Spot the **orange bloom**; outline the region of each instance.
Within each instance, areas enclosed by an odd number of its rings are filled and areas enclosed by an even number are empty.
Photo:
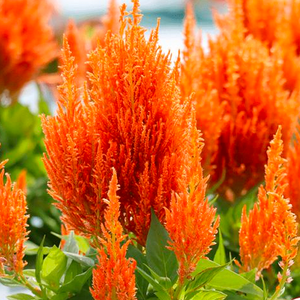
[[[269,1],[271,0],[231,0],[229,4],[230,8],[229,19],[233,16],[235,11],[240,9],[241,13],[238,17],[243,23],[246,29],[246,34],[250,34],[262,41],[271,48],[274,46],[278,46],[281,48],[283,61],[284,77],[286,81],[285,87],[291,90],[296,88],[300,88],[299,72],[300,68],[300,36],[299,32],[300,26],[299,20],[300,16],[300,1],[298,0],[285,1],[275,0]]]
[[[281,267],[292,265],[292,259],[297,255],[297,244],[299,240],[297,236],[297,228],[296,217],[291,211],[291,206],[288,199],[284,199],[284,193],[286,186],[286,161],[281,157],[283,150],[283,143],[281,139],[281,129],[280,126],[267,152],[268,156],[268,163],[265,168],[265,177],[266,185],[259,188],[258,202],[250,212],[248,217],[246,211],[246,205],[243,209],[240,233],[240,254],[243,270],[248,271],[257,267],[257,278],[259,277],[263,269],[267,269],[280,255],[282,259]]]
[[[300,189],[299,185],[300,171],[300,125],[298,122],[295,132],[295,137],[292,144],[289,148],[288,153],[288,159],[287,174],[288,182],[287,195],[290,199],[292,206],[292,210],[297,216],[299,222],[300,218]]]
[[[195,102],[197,126],[203,134],[205,145],[202,154],[202,161],[205,172],[212,174],[212,167],[211,165],[214,161],[218,148],[218,139],[220,135],[222,127],[222,119],[223,107],[217,94],[217,91],[213,89],[213,86],[209,79],[207,80],[207,74],[209,71],[203,63],[205,57],[204,52],[201,46],[201,39],[198,40],[195,36],[195,26],[196,24],[192,6],[189,1],[187,7],[186,14],[184,35],[185,37],[185,48],[183,52],[183,60],[181,68],[181,91],[183,99],[188,98],[193,92],[193,101]]]
[[[5,275],[5,269],[19,275],[21,274],[26,263],[23,259],[25,252],[24,243],[27,239],[28,232],[26,231],[28,215],[26,215],[26,199],[23,191],[15,184],[11,182],[10,176],[6,173],[6,183],[4,183],[4,168],[5,162],[0,163],[0,277]]]
[[[88,235],[100,235],[105,205],[102,200],[107,194],[112,166],[119,173],[121,213],[121,224],[129,231],[135,233],[139,242],[144,244],[150,224],[151,206],[163,223],[165,215],[164,207],[169,207],[172,191],[181,191],[181,180],[189,163],[189,125],[191,110],[190,102],[180,105],[177,65],[172,71],[170,56],[163,54],[158,44],[158,27],[152,31],[148,40],[144,38],[145,29],[140,26],[139,2],[135,0],[132,14],[133,20],[125,15],[125,7],[123,7],[119,34],[107,34],[104,48],[100,45],[89,56],[89,65],[91,69],[89,84],[84,89],[82,99],[78,96],[83,92],[76,85],[76,71],[69,47],[65,41],[63,75],[64,83],[60,89],[59,109],[56,117],[42,118],[47,154],[44,161],[50,180],[51,195],[57,200],[57,206],[63,213],[63,221],[68,224],[70,229],[74,229]]]
[[[208,200],[205,197],[207,178],[203,178],[202,170],[200,160],[200,155],[203,145],[199,140],[199,132],[194,128],[192,137],[194,149],[194,154],[192,162],[192,167],[188,179],[188,183],[183,185],[185,188],[180,194],[173,194],[170,209],[166,209],[166,228],[170,235],[172,241],[169,248],[174,252],[179,262],[179,280],[182,284],[187,277],[193,272],[200,259],[204,257],[211,250],[219,224],[219,217],[215,220],[216,209],[209,206]],[[189,191],[186,190],[187,185]]]
[[[98,265],[93,271],[93,286],[91,290],[92,295],[95,300],[109,300],[113,299],[120,300],[131,300],[136,299],[135,276],[136,261],[132,259],[126,259],[126,253],[130,240],[120,245],[128,237],[122,233],[122,226],[119,221],[120,213],[120,203],[117,194],[118,187],[116,171],[113,169],[113,175],[110,182],[108,195],[109,201],[106,200],[108,206],[105,211],[105,222],[102,226],[103,238],[99,239],[101,245],[98,251]]]
[[[53,59],[57,55],[56,45],[53,39],[53,33],[48,23],[53,10],[51,6],[47,1],[33,0],[0,0],[0,91],[0,95],[5,91],[9,91],[10,95],[13,99],[20,90],[26,83],[34,78],[40,70],[43,67]]]
[[[215,41],[209,41],[209,52],[202,61],[201,68],[206,71],[206,80],[217,93],[218,103],[224,103],[223,121],[221,134],[219,140],[218,152],[214,163],[216,167],[212,180],[212,184],[218,182],[225,169],[226,175],[225,180],[218,191],[226,198],[232,201],[263,180],[263,166],[266,162],[265,152],[269,141],[279,125],[283,127],[283,140],[287,145],[290,138],[290,131],[298,113],[296,95],[285,90],[282,66],[277,52],[272,55],[265,45],[251,36],[244,36],[245,28],[236,16],[228,19],[226,26],[220,28],[221,32]],[[239,15],[242,11],[236,10],[235,15]]]

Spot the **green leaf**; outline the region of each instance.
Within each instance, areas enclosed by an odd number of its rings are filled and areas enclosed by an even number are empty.
[[[159,221],[152,209],[151,220],[151,224],[146,243],[146,256],[147,262],[150,268],[154,270],[159,276],[163,277],[167,277],[171,279],[172,283],[176,283],[178,276],[177,272],[178,268],[178,263],[175,255],[173,252],[166,248],[170,239],[168,233]]]
[[[55,245],[50,251],[46,258],[44,260],[41,275],[42,273],[42,278],[48,283],[51,288],[56,289],[59,287],[59,282],[66,269],[67,262],[67,258],[63,252],[58,248]]]
[[[69,282],[60,287],[58,291],[58,294],[66,292],[70,293],[75,294],[79,293],[82,289],[84,285],[87,281],[90,277],[91,278],[93,268],[91,267],[85,272],[81,274],[77,275]]]
[[[89,251],[90,245],[87,239],[81,236],[75,235],[75,240],[76,240],[79,247],[79,250],[83,253],[87,253],[88,249]]]
[[[64,251],[67,252],[77,254],[79,253],[79,248],[76,241],[75,236],[73,231],[72,230],[68,236],[67,236],[65,240],[66,242],[63,248]]]
[[[5,286],[10,287],[16,287],[21,285],[23,284],[21,284],[16,280],[14,278],[10,278],[0,277],[0,283]]]
[[[187,293],[191,291],[193,291],[197,290],[202,287],[206,285],[212,281],[214,277],[227,267],[228,264],[227,264],[220,266],[210,267],[206,269],[203,270],[195,276],[194,280],[193,280],[188,284],[187,289]]]
[[[171,300],[171,298],[166,289],[162,286],[154,279],[147,273],[142,269],[138,267],[136,269],[145,279],[146,280],[152,285],[155,291],[156,296],[160,299],[163,300]]]
[[[214,291],[201,291],[193,297],[192,300],[222,300],[226,298],[228,296],[225,294],[220,292]]]
[[[77,262],[83,266],[88,267],[93,267],[95,264],[94,260],[88,257],[82,255],[66,252],[64,251],[63,253],[69,258]]]
[[[223,242],[222,234],[220,228],[219,230],[219,235],[218,248],[215,254],[214,258],[214,262],[215,262],[221,265],[226,264],[226,259],[225,248]]]
[[[36,299],[35,297],[27,294],[21,293],[13,295],[10,296],[7,296],[7,299],[10,300],[29,300]]]
[[[216,289],[222,291],[236,291],[251,295],[256,296],[262,300],[263,295],[263,291],[259,287],[240,275],[233,272],[232,270],[225,269],[220,272],[209,282],[208,286]],[[204,270],[208,268],[219,266],[218,264],[214,262],[209,260],[201,259],[198,264],[194,273],[193,274],[194,276]]]
[[[71,261],[70,265],[67,268],[67,269],[64,280],[64,284],[65,284],[71,281],[76,276],[82,273],[83,271],[81,265],[77,262],[73,260],[70,259]]]
[[[51,296],[51,300],[64,300],[69,299],[69,294],[67,293],[62,293],[64,294],[59,294],[52,297]]]
[[[137,266],[144,270],[146,273],[150,273],[149,272],[145,265],[146,263],[146,258],[140,250],[135,247],[131,244],[128,247],[126,258],[133,258],[137,262]],[[138,272],[137,271],[135,272],[136,280],[137,294],[137,298],[140,300],[146,300],[147,290],[149,284],[147,280],[144,279],[142,275]]]
[[[248,272],[242,273],[240,275],[250,281],[250,282],[255,283],[255,278],[257,270],[256,268]]]
[[[40,245],[37,253],[35,269],[36,269],[35,271],[36,279],[38,283],[41,283],[41,271],[43,263],[43,247],[45,239],[45,235]]]

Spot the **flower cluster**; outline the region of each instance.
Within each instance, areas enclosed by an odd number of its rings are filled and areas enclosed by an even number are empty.
[[[246,29],[238,17],[243,11],[236,9],[226,20],[226,24],[220,28],[220,33],[215,40],[209,40],[209,51],[206,55],[201,54],[198,68],[204,73],[200,76],[194,72],[194,76],[203,83],[197,85],[201,93],[203,88],[214,100],[216,104],[210,104],[223,108],[217,113],[222,115],[213,117],[221,125],[216,127],[216,132],[221,131],[213,136],[216,153],[212,164],[216,166],[212,176],[211,185],[216,184],[226,174],[225,179],[218,191],[224,198],[232,201],[260,182],[263,178],[263,167],[266,162],[265,152],[269,141],[279,124],[283,127],[283,140],[287,146],[290,138],[292,127],[298,114],[296,94],[285,90],[282,65],[277,52],[273,53],[260,41],[245,33]],[[207,118],[207,114],[202,115],[200,109],[199,118]],[[204,101],[202,97],[196,99],[200,104]],[[206,136],[205,129],[203,129],[205,138]],[[198,90],[196,85],[193,90]],[[214,138],[219,135],[218,140]]]
[[[53,10],[50,3],[46,1],[34,0],[1,0],[0,5],[0,96],[3,92],[8,91],[11,98],[15,98],[17,94],[25,84],[36,76],[42,67],[56,57],[57,53],[57,49],[52,30],[48,23]]]
[[[23,260],[25,253],[24,243],[27,239],[28,232],[26,231],[28,215],[26,213],[27,209],[26,198],[22,189],[16,184],[11,181],[10,176],[6,173],[6,182],[4,182],[5,178],[4,173],[4,166],[6,161],[0,163],[0,277],[5,275],[5,271],[7,271],[17,275],[21,275],[24,267],[27,263]],[[23,186],[22,184],[23,178],[18,183]]]
[[[281,128],[279,128],[268,150],[268,163],[265,168],[265,179],[266,185],[259,188],[258,201],[250,212],[248,217],[246,211],[246,205],[243,209],[240,233],[240,253],[243,271],[248,271],[257,267],[257,278],[259,277],[263,269],[267,269],[279,256],[283,259],[280,265],[284,270],[284,276],[288,275],[288,268],[292,263],[292,259],[297,255],[297,246],[299,239],[297,235],[298,225],[296,221],[296,217],[291,211],[291,206],[288,199],[284,198],[284,193],[286,186],[286,161],[281,156],[283,149],[283,143],[281,139]]]
[[[192,136],[193,144],[193,152],[192,166],[188,178],[188,182],[184,183],[185,190],[178,194],[173,194],[170,206],[170,209],[166,209],[166,229],[168,230],[171,240],[169,248],[174,252],[179,262],[179,282],[183,283],[185,279],[188,279],[190,275],[194,270],[199,260],[209,253],[211,247],[214,243],[215,236],[219,225],[219,217],[215,220],[216,209],[210,206],[207,199],[205,199],[206,186],[207,178],[203,178],[200,155],[203,145],[199,138],[199,132],[195,128]]]
[[[158,27],[152,31],[148,40],[144,37],[145,29],[140,26],[139,1],[134,1],[132,19],[125,12],[125,6],[122,6],[120,29],[118,34],[107,33],[104,47],[100,45],[89,55],[89,66],[91,70],[88,84],[82,89],[76,86],[76,68],[72,54],[66,40],[64,48],[63,84],[60,88],[59,108],[56,116],[42,118],[47,154],[44,159],[50,180],[50,193],[57,202],[57,206],[63,213],[62,219],[69,227],[87,235],[101,235],[100,225],[103,220],[103,212],[106,206],[102,199],[106,197],[112,166],[116,169],[120,185],[121,222],[126,230],[133,232],[141,244],[145,242],[150,223],[151,206],[160,220],[164,222],[165,208],[170,206],[172,191],[178,192],[182,190],[181,182],[190,163],[190,139],[191,105],[190,100],[181,105],[177,65],[172,70],[170,56],[163,54],[158,44]]]
[[[122,233],[122,226],[119,221],[120,209],[119,197],[117,195],[118,185],[116,172],[114,169],[112,177],[110,182],[108,196],[109,200],[105,200],[108,206],[105,211],[105,221],[102,226],[103,238],[99,238],[100,247],[98,249],[98,265],[93,271],[93,288],[90,290],[95,300],[111,299],[126,300],[132,300],[136,299],[135,274],[136,262],[132,259],[126,259],[126,252],[130,241],[124,242],[127,236]]]

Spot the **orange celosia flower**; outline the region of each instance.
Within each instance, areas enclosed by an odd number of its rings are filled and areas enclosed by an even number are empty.
[[[76,87],[74,60],[65,41],[63,75],[64,83],[60,90],[59,110],[56,117],[42,118],[48,157],[45,155],[45,164],[50,180],[51,195],[58,201],[57,206],[63,213],[63,220],[69,227],[88,235],[101,235],[100,225],[103,220],[103,211],[106,205],[101,198],[106,197],[112,166],[118,171],[120,184],[121,222],[126,229],[135,233],[139,242],[144,244],[150,224],[151,206],[163,223],[165,215],[164,207],[169,207],[172,191],[181,191],[181,180],[189,163],[189,124],[191,112],[190,102],[180,105],[177,65],[172,71],[170,56],[163,54],[158,44],[158,27],[152,31],[148,40],[144,38],[145,29],[140,26],[139,2],[135,0],[132,15],[133,19],[125,16],[125,6],[122,7],[120,31],[117,35],[107,34],[104,48],[100,45],[89,56],[89,63],[91,70],[89,83],[80,99],[81,90]]]
[[[193,100],[195,103],[197,123],[197,126],[203,133],[205,144],[202,154],[202,159],[204,170],[207,173],[212,174],[212,164],[218,149],[218,140],[222,127],[222,119],[223,107],[217,94],[216,90],[214,90],[210,80],[207,80],[206,73],[209,72],[209,68],[204,70],[204,66],[202,62],[205,58],[204,52],[201,46],[201,39],[197,40],[195,36],[195,27],[196,23],[193,13],[192,5],[188,2],[186,13],[184,36],[185,36],[185,48],[183,52],[183,60],[181,68],[181,90],[183,99],[194,93]]]
[[[243,270],[248,271],[257,267],[257,278],[259,277],[263,269],[267,269],[280,255],[282,259],[281,268],[288,267],[292,264],[292,259],[297,255],[297,244],[299,240],[297,236],[297,228],[296,217],[291,211],[291,206],[288,199],[284,199],[284,193],[286,186],[286,160],[281,157],[283,150],[283,143],[281,139],[281,128],[279,128],[267,152],[268,156],[268,163],[265,168],[265,177],[266,185],[259,188],[258,201],[250,212],[248,217],[246,211],[246,205],[243,209],[240,233],[240,254]]]
[[[222,131],[219,140],[218,152],[214,163],[216,167],[212,180],[212,184],[216,183],[222,176],[225,169],[227,177],[218,191],[226,198],[232,201],[260,182],[263,178],[263,166],[266,162],[265,152],[269,141],[279,124],[283,127],[283,140],[287,145],[290,138],[290,131],[298,113],[296,95],[284,89],[284,81],[281,61],[277,53],[271,54],[268,48],[261,42],[250,36],[244,36],[245,29],[242,22],[237,22],[238,17],[233,17],[227,20],[226,26],[220,28],[221,32],[215,40],[209,42],[209,52],[202,61],[201,68],[206,71],[206,80],[217,93],[219,103],[225,103],[223,117]],[[236,10],[234,15],[239,15],[242,11]]]
[[[166,209],[166,228],[170,235],[171,240],[169,248],[174,252],[179,262],[179,280],[182,284],[194,270],[200,259],[204,257],[210,251],[210,247],[214,244],[215,237],[219,223],[219,216],[214,223],[215,217],[216,209],[210,206],[207,199],[205,199],[206,186],[207,178],[203,178],[202,170],[200,160],[200,155],[203,145],[199,140],[199,134],[194,127],[192,136],[194,148],[193,151],[194,152],[191,169],[186,184],[182,184],[185,188],[180,194],[173,194],[170,209]],[[185,190],[188,185],[189,191]]]
[[[5,275],[5,269],[18,275],[21,275],[26,262],[22,260],[25,254],[24,243],[27,239],[28,232],[26,231],[28,215],[26,215],[26,199],[23,191],[17,185],[12,183],[9,175],[6,173],[6,183],[4,183],[4,166],[6,162],[2,162],[0,165],[0,235],[0,277]]]
[[[300,171],[300,124],[298,123],[295,130],[295,134],[293,142],[290,146],[288,152],[288,161],[287,174],[288,182],[287,195],[290,199],[291,205],[292,203],[292,208],[293,212],[297,215],[299,222],[300,218],[300,189],[299,185]]]
[[[37,75],[41,68],[54,59],[57,53],[56,44],[53,38],[53,33],[48,23],[53,10],[51,6],[47,1],[33,0],[1,0],[0,3],[0,89],[0,95],[5,91],[9,92],[13,99],[23,86]]]
[[[300,88],[299,72],[300,68],[300,38],[299,31],[300,27],[299,23],[300,13],[300,1],[298,0],[285,1],[275,0],[264,0],[260,1],[256,0],[231,0],[229,3],[230,18],[234,15],[235,11],[241,9],[241,13],[238,17],[243,23],[246,29],[246,34],[250,34],[267,44],[270,48],[274,46],[278,46],[281,48],[282,54],[284,74],[286,81],[285,87],[291,90]],[[223,26],[226,22],[226,16],[223,20]]]
[[[109,201],[106,200],[108,206],[105,211],[105,222],[102,226],[103,238],[99,238],[100,246],[98,250],[98,265],[93,271],[93,286],[91,290],[92,295],[95,300],[109,300],[113,299],[120,300],[131,300],[136,299],[135,276],[136,261],[132,259],[126,259],[126,252],[130,241],[123,243],[127,236],[122,234],[122,226],[119,221],[120,213],[120,205],[119,198],[117,195],[118,185],[116,171],[113,169],[113,175],[109,187],[108,195]]]

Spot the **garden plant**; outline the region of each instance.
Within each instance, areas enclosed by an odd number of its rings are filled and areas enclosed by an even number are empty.
[[[202,47],[201,34],[196,32],[196,23],[192,1],[187,3],[184,24],[184,49],[176,59],[159,47],[159,24],[147,35],[143,27],[139,1],[132,0],[132,10],[111,0],[108,12],[99,25],[83,24],[78,27],[73,20],[69,22],[63,36],[56,41],[48,21],[56,9],[45,0],[0,0],[0,255],[0,283],[10,287],[22,287],[28,291],[8,296],[9,300],[135,300],[244,300],[276,300],[300,297],[300,258],[298,254],[300,201],[300,0],[230,0],[228,15],[213,14],[220,33],[209,39],[207,50]],[[38,112],[33,112],[18,102],[23,86],[31,80],[36,81],[39,93]],[[52,114],[43,92],[47,88],[56,104],[56,111]],[[35,226],[33,216],[42,221],[42,226]],[[58,50],[61,41],[63,50]]]

